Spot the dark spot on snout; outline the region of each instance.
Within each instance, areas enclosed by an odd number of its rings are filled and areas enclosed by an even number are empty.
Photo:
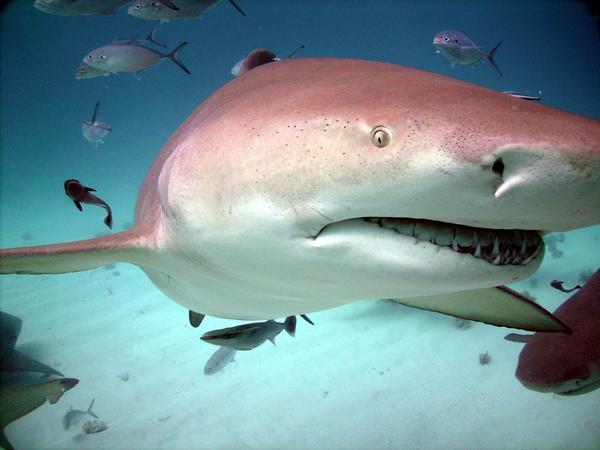
[[[498,175],[503,175],[504,168],[504,164],[501,158],[498,158],[494,163],[492,166],[492,171]]]

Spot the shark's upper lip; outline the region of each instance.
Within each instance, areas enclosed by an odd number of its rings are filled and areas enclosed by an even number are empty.
[[[439,246],[449,248],[458,253],[471,255],[475,258],[484,260],[491,264],[500,266],[507,265],[527,265],[541,253],[544,247],[543,240],[538,232],[530,230],[507,230],[482,228],[441,222],[424,219],[365,217],[345,220],[364,220],[386,229],[392,230],[402,235]],[[327,225],[317,234],[316,239],[320,233],[334,222]]]

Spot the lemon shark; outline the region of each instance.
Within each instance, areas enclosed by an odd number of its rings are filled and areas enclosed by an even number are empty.
[[[143,181],[135,209],[134,228],[99,239],[0,251],[0,273],[33,274],[75,272],[122,260],[138,265],[164,294],[194,312],[231,319],[264,320],[322,310],[361,300],[390,298],[405,304],[497,325],[533,330],[568,332],[568,327],[536,304],[502,286],[534,274],[544,255],[542,233],[588,226],[600,222],[600,122],[432,73],[398,65],[353,59],[307,58],[285,60],[254,66],[207,98],[167,141]]]

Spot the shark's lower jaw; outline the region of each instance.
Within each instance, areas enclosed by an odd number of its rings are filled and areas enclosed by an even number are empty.
[[[526,266],[542,252],[544,244],[539,232],[528,230],[511,230],[482,228],[441,222],[423,219],[389,218],[369,217],[349,220],[361,220],[370,222],[379,227],[394,231],[405,236],[410,237],[442,247],[446,247],[458,253],[471,255],[475,258],[483,260],[493,265],[503,266],[508,265],[515,265]]]

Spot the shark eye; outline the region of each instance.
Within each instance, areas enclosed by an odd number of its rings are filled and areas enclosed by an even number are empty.
[[[390,144],[391,138],[391,132],[387,127],[383,126],[376,126],[371,132],[371,141],[375,146],[380,148],[385,147]]]

